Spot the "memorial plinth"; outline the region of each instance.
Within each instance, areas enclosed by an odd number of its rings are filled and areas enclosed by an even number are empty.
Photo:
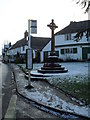
[[[68,71],[68,70],[64,68],[66,67],[62,67],[61,64],[57,63],[59,60],[59,59],[54,52],[52,55],[52,52],[48,58],[48,62],[44,63],[43,67],[40,67],[42,68],[37,71],[40,73],[45,73],[43,74],[48,73],[64,73]]]

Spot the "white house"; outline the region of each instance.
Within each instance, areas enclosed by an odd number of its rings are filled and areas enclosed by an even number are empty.
[[[87,21],[74,22],[70,22],[70,24],[63,29],[56,33],[55,36],[55,51],[59,51],[59,58],[63,60],[81,60],[79,61],[90,59],[90,34],[88,40],[86,37],[87,31],[88,29],[90,33],[90,20],[85,20]],[[78,34],[76,33],[80,33],[83,34],[82,38],[79,40],[77,41],[79,42],[75,41],[75,36]]]
[[[21,56],[18,56],[23,58],[21,59],[24,59],[26,54],[27,44],[27,42],[25,38],[22,39],[18,41],[8,49],[7,53],[9,60],[9,62],[15,62],[16,58],[18,54]]]
[[[50,49],[50,45],[47,44],[50,42],[50,38],[40,37],[35,37],[31,36],[31,47],[33,51],[33,60],[37,62],[44,62],[42,61],[46,58],[44,58],[45,54],[42,52],[49,50]],[[21,60],[26,61],[26,49],[28,49],[28,40],[25,38],[22,39],[18,41],[13,45],[10,47],[7,53],[9,60],[9,62],[15,62],[17,57],[21,58]]]

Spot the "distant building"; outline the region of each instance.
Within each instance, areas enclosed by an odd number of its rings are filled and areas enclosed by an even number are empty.
[[[65,61],[68,60],[78,60],[83,61],[81,60],[86,60],[90,59],[90,36],[87,40],[86,35],[87,29],[90,30],[90,20],[85,20],[87,21],[74,22],[70,22],[70,24],[63,29],[56,33],[55,36],[55,50],[58,51],[59,51],[59,58]],[[75,35],[80,32],[82,32],[83,30],[83,34],[82,39],[77,42],[74,39]]]
[[[7,44],[4,44],[4,48],[2,50],[2,56],[3,62],[8,62],[8,57],[7,52],[10,47],[11,47],[11,43]]]
[[[15,62],[17,57],[21,58],[21,61],[22,59],[24,63],[26,60],[26,49],[28,49],[28,40],[25,38],[24,38],[18,41],[13,45],[9,48],[8,53],[7,53],[9,57],[9,62]],[[31,47],[33,51],[33,61],[40,62],[42,62],[44,58],[44,53],[42,53],[46,50],[44,48],[46,47],[50,40],[50,38],[39,37],[35,37],[31,36]],[[49,47],[46,49],[50,49],[50,45]]]

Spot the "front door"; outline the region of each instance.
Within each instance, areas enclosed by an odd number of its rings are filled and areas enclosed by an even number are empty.
[[[88,53],[90,53],[90,47],[83,47],[82,50],[82,59],[84,60],[88,60]]]
[[[40,61],[40,51],[37,51],[37,57],[36,58],[38,64]]]

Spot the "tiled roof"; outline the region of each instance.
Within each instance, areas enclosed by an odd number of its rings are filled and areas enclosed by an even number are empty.
[[[50,38],[40,37],[31,37],[31,46],[33,49],[42,50],[47,44],[50,40]],[[10,49],[14,49],[22,46],[28,45],[28,41],[23,38],[24,39],[22,39],[18,41],[13,45],[12,46]]]
[[[87,21],[74,22],[72,22],[67,26],[63,29],[56,33],[55,35],[66,34],[71,33],[75,33],[85,31],[88,29],[90,29],[90,20],[85,20]]]

